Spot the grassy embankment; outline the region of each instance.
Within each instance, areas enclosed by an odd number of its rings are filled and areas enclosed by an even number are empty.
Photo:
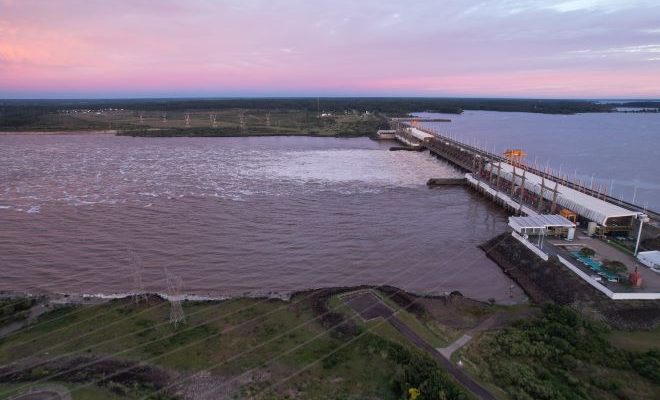
[[[65,307],[42,316],[32,328],[0,340],[0,365],[17,362],[16,366],[0,372],[0,398],[5,398],[21,389],[48,381],[70,387],[74,399],[140,398],[166,388],[172,382],[181,382],[165,391],[171,397],[194,397],[207,390],[211,399],[213,394],[229,392],[239,399],[259,392],[260,398],[351,399],[375,398],[398,399],[413,385],[438,391],[446,387],[448,398],[467,398],[434,362],[411,347],[384,323],[367,333],[366,326],[343,320],[323,306],[331,297],[311,301],[303,294],[291,302],[242,299],[213,303],[185,302],[186,324],[175,330],[168,322],[169,304],[156,298],[136,305],[129,300],[114,301],[104,305]],[[144,362],[150,369],[140,368],[135,362]],[[130,371],[118,374],[123,368]]]

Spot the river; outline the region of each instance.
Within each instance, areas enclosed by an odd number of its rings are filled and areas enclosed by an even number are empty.
[[[430,189],[425,186],[427,178],[459,176],[453,168],[425,153],[388,151],[389,144],[362,138],[347,139],[302,137],[226,138],[135,138],[106,135],[2,135],[0,145],[0,290],[40,293],[113,294],[138,290],[166,292],[166,274],[181,278],[182,294],[216,297],[251,295],[284,295],[300,289],[345,285],[388,284],[419,293],[440,294],[456,290],[476,299],[515,302],[525,299],[523,293],[476,246],[505,230],[506,216],[503,211],[462,187]]]

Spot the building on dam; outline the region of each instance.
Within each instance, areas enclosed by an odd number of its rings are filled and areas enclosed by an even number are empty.
[[[485,163],[473,174],[468,174],[468,181],[503,201],[516,211],[529,216],[557,214],[572,222],[587,229],[590,235],[627,234],[631,233],[637,221],[644,220],[643,213],[627,209],[582,191],[579,186],[548,179],[514,164],[499,161]],[[481,186],[487,183],[487,188]]]

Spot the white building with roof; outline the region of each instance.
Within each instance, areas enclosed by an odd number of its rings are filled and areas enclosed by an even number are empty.
[[[523,235],[546,235],[566,236],[566,239],[571,240],[574,238],[576,224],[560,215],[533,215],[531,216],[509,217],[508,225],[517,233]]]

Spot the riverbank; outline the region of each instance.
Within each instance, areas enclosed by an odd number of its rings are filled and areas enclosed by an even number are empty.
[[[653,381],[655,356],[649,352],[658,342],[652,339],[632,350],[616,348],[623,332],[609,333],[601,327],[596,328],[568,308],[545,309],[532,305],[502,306],[471,300],[456,292],[446,296],[418,296],[390,286],[361,286],[300,291],[287,300],[243,298],[220,301],[184,301],[180,303],[183,317],[175,327],[171,322],[171,304],[158,296],[112,299],[95,304],[62,303],[33,321],[29,328],[14,332],[0,341],[0,398],[50,385],[66,388],[74,399],[85,393],[94,393],[96,399],[134,399],[153,396],[166,399],[222,399],[251,397],[305,399],[325,399],[330,392],[342,398],[364,398],[397,399],[418,388],[427,399],[467,399],[470,395],[444,370],[449,367],[454,375],[468,373],[475,386],[480,384],[497,398],[513,396],[521,390],[533,395],[533,389],[512,383],[518,370],[496,370],[489,366],[504,358],[492,341],[515,330],[525,338],[535,329],[546,329],[543,341],[558,341],[563,331],[556,327],[577,320],[590,330],[598,329],[599,344],[616,349],[616,356],[629,361],[619,366],[609,366],[608,380],[619,388],[616,393],[635,393],[636,398],[651,399],[659,388]],[[361,293],[372,293],[380,299],[378,307],[396,316],[396,325],[384,317],[364,318],[370,306],[362,304],[356,312],[351,300]],[[468,345],[440,364],[441,351],[468,333],[475,337]],[[572,386],[564,381],[552,381],[565,393],[575,395],[586,389],[592,394],[600,393],[598,384]],[[599,363],[592,347],[582,347],[580,355],[588,365]],[[515,359],[521,367],[532,368],[539,360]],[[558,364],[551,373],[571,372],[570,366]],[[541,327],[548,320],[556,321],[553,330]],[[640,372],[631,371],[633,363]]]
[[[181,306],[186,319],[175,328],[169,321],[170,304],[157,296],[108,300],[100,304],[61,304],[32,323],[29,328],[12,334],[0,341],[0,397],[48,383],[67,387],[74,398],[84,390],[94,389],[101,398],[137,398],[159,394],[166,398],[189,399],[219,399],[241,397],[258,394],[275,398],[327,398],[324,394],[331,393],[351,398],[370,398],[395,399],[407,394],[410,387],[419,387],[433,399],[442,394],[450,399],[465,399],[467,394],[434,361],[426,356],[390,327],[377,321],[363,322],[350,313],[339,296],[357,290],[376,290],[399,311],[399,316],[417,332],[435,343],[447,343],[450,326],[441,329],[426,316],[425,306],[410,307],[417,297],[390,287],[360,287],[314,290],[297,293],[287,301],[270,299],[236,299],[221,301],[184,301]],[[465,300],[458,293],[451,296],[423,298],[430,304],[437,304],[436,309],[458,310],[463,307],[495,310],[497,306]],[[423,375],[413,372],[422,367],[426,371]],[[379,369],[373,372],[368,366],[377,364]],[[476,317],[468,312],[465,322]],[[396,372],[401,368],[409,371],[404,375]],[[434,396],[425,390],[434,386]],[[403,376],[414,376],[412,381]]]

